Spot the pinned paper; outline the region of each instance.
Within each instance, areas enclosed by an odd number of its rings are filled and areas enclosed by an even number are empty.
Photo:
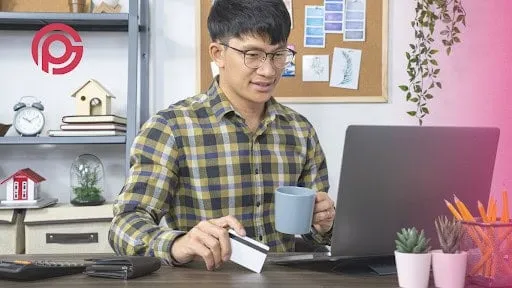
[[[343,33],[344,34],[343,39],[345,41],[365,41],[365,34],[366,26],[365,28],[366,14],[366,0],[345,0],[344,20]]]
[[[293,28],[293,0],[283,0],[286,7],[290,16],[291,24],[291,28]]]
[[[294,77],[296,74],[296,67],[295,58],[286,66],[285,67],[283,71],[282,77]],[[287,47],[290,49],[295,50],[295,46],[293,45],[288,45]]]
[[[312,5],[305,5],[305,12],[304,39],[304,47],[321,48],[325,47],[324,19],[324,6]]]
[[[325,20],[324,25],[325,29],[325,33],[332,33],[339,34],[343,32],[343,22],[344,0],[324,0],[325,17],[324,18]]]
[[[319,82],[329,82],[329,55],[303,55],[303,71],[302,73],[303,77],[303,81],[308,82],[312,81]]]
[[[354,89],[358,89],[358,83],[360,70],[361,54],[361,50],[342,48],[334,48],[333,57],[333,62],[331,72],[331,77],[329,86],[334,87],[341,88]]]

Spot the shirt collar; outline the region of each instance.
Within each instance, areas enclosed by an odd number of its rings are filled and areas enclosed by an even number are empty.
[[[220,87],[218,82],[219,76],[217,75],[212,82],[206,93],[210,100],[210,106],[215,116],[219,121],[227,114],[235,111],[228,99]],[[266,103],[266,114],[265,119],[269,118],[272,120],[279,116],[280,116],[286,120],[291,120],[289,113],[286,112],[283,106],[276,101],[273,96]]]

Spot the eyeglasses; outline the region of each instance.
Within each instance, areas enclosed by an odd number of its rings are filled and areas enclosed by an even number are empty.
[[[267,53],[263,51],[259,50],[241,50],[230,46],[224,43],[219,43],[226,47],[234,50],[244,55],[244,63],[248,68],[255,69],[260,68],[266,60],[268,56],[271,56],[270,60],[274,67],[278,69],[282,69],[293,61],[294,57],[297,52],[291,49],[282,50],[275,52],[271,53]]]

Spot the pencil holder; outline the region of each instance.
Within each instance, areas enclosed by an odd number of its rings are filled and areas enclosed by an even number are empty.
[[[483,223],[480,219],[476,219],[476,222],[462,221],[464,230],[460,248],[468,253],[467,268],[467,279],[466,283],[470,283],[486,287],[502,287],[512,285],[512,223],[501,223],[499,219],[497,221],[489,223]]]

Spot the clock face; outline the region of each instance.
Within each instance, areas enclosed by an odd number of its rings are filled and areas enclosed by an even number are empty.
[[[44,126],[45,121],[44,116],[41,111],[33,107],[27,107],[19,110],[16,114],[14,120],[14,126],[18,133],[25,136],[34,136],[40,133]]]

